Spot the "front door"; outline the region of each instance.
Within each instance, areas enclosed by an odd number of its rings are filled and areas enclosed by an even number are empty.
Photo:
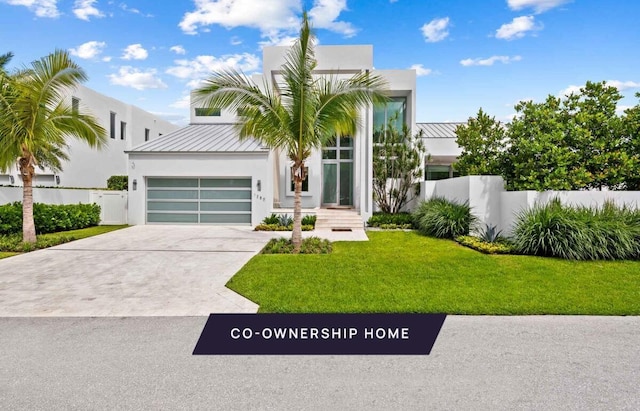
[[[353,206],[353,137],[340,137],[330,140],[322,151],[322,206]]]

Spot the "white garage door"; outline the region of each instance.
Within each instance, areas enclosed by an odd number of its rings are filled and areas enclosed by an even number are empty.
[[[147,182],[147,223],[154,223],[219,224],[251,224],[251,178],[168,178],[148,177]]]

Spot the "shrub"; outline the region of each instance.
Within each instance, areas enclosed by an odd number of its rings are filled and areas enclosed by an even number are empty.
[[[501,235],[502,231],[501,230],[497,230],[497,226],[490,226],[486,224],[485,228],[480,238],[483,242],[488,243],[493,243],[497,242],[502,239]]]
[[[315,228],[316,221],[317,217],[316,215],[307,215],[302,217],[302,226],[309,225]]]
[[[314,237],[303,239],[300,254],[329,254],[332,250],[332,246],[330,241]],[[293,254],[293,245],[290,239],[280,238],[275,239],[271,239],[260,253],[264,254]]]
[[[115,175],[108,178],[107,183],[107,188],[110,190],[128,190],[128,176],[124,175]]]
[[[537,205],[518,214],[514,231],[514,245],[518,251],[524,254],[556,257],[573,260],[605,260],[636,259],[640,257],[640,211],[625,207],[619,208],[611,203],[605,203],[602,208],[572,207],[563,206],[557,198],[545,205]]]
[[[380,227],[379,228],[384,230],[391,229],[397,229],[408,230],[413,228],[413,224],[382,224],[378,226]]]
[[[486,254],[511,254],[515,252],[514,246],[504,239],[499,239],[496,241],[488,242],[480,238],[472,236],[459,236],[454,239],[455,241],[462,245]]]
[[[279,218],[276,214],[272,213],[271,216],[263,218],[262,224],[269,225],[278,224],[279,222]]]
[[[381,226],[397,226],[393,228],[399,228],[399,226],[404,226],[408,225],[411,229],[413,225],[413,218],[411,214],[405,212],[393,214],[388,213],[376,212],[371,216],[367,222],[367,225],[371,227],[376,227],[385,228]]]
[[[97,225],[100,220],[100,207],[96,204],[80,204],[52,205],[39,203],[35,203],[33,207],[33,213],[36,232],[40,234],[79,229]],[[19,233],[22,231],[22,204],[18,202],[13,203],[0,206],[0,235]]]
[[[293,223],[293,219],[289,216],[286,214],[281,214],[278,218],[278,224],[285,227],[288,226]]]
[[[471,214],[471,210],[467,202],[462,204],[439,197],[435,197],[427,201],[422,202],[414,212],[413,215],[414,223],[422,234],[439,238],[447,238],[452,239],[458,236],[464,235],[468,235],[470,230],[477,224],[477,218]]]
[[[8,235],[0,236],[0,251],[11,252],[29,252],[38,249],[46,248],[58,245],[75,240],[74,236],[56,235],[52,237],[38,237],[35,244],[27,243],[22,243],[22,236],[19,234]]]

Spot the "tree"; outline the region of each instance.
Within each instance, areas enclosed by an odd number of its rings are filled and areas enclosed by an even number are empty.
[[[458,158],[454,166],[457,171],[462,175],[502,175],[503,156],[505,149],[505,128],[500,122],[495,120],[495,117],[491,117],[480,108],[475,118],[469,118],[467,124],[456,127],[456,143],[462,148],[462,152]]]
[[[316,65],[314,54],[314,38],[306,13],[304,13],[299,37],[285,55],[285,62],[282,67],[282,81],[276,85],[265,82],[261,89],[244,74],[232,69],[214,72],[195,93],[197,101],[211,108],[226,109],[239,113],[239,135],[241,139],[253,138],[273,149],[284,150],[292,162],[292,176],[294,183],[294,221],[292,239],[295,253],[299,252],[302,241],[301,226],[301,197],[302,183],[305,178],[305,162],[313,150],[321,147],[333,137],[353,135],[356,129],[359,109],[377,101],[381,102],[386,99],[382,93],[385,82],[379,77],[366,72],[358,73],[348,79],[337,79],[330,76],[315,76],[313,72]]]
[[[373,197],[380,210],[386,213],[398,213],[407,202],[409,190],[414,186],[415,182],[420,180],[422,176],[422,161],[425,155],[425,150],[421,133],[412,136],[408,127],[404,124],[402,130],[397,130],[392,120],[384,130],[377,130],[378,143],[374,144],[373,151]]]
[[[101,148],[107,141],[106,131],[93,116],[72,109],[70,102],[65,101],[65,93],[87,79],[85,72],[71,59],[66,51],[57,50],[51,54],[31,63],[31,66],[0,76],[0,169],[6,170],[17,164],[23,183],[23,242],[32,243],[36,241],[36,235],[33,217],[33,200],[32,185],[36,172],[35,167],[48,167],[54,171],[60,171],[62,161],[69,159],[66,153],[68,137],[75,138],[85,142],[92,147]]]
[[[627,175],[624,183],[627,190],[640,190],[640,107],[640,103],[632,107],[625,110],[622,120],[625,139],[626,152],[628,153],[632,166],[632,171]],[[640,93],[635,93],[636,98],[640,99]]]

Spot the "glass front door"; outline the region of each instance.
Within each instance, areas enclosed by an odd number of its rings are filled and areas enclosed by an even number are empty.
[[[326,206],[353,206],[353,137],[341,137],[332,139],[322,150],[322,204]]]

